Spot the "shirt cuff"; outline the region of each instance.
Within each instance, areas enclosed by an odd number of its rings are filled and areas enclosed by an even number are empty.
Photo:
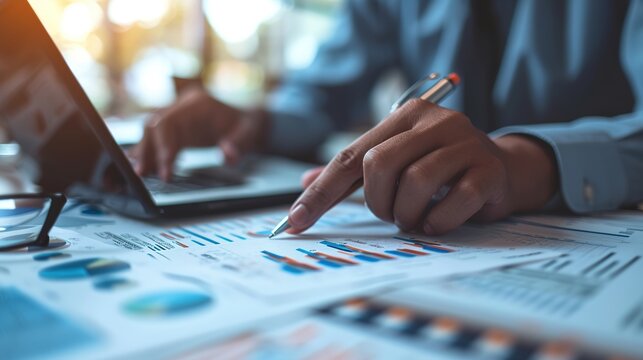
[[[619,154],[619,150],[608,135],[597,130],[591,129],[585,129],[581,131],[560,125],[535,125],[531,126],[512,126],[500,129],[490,134],[491,138],[514,134],[532,136],[550,145],[556,158],[559,174],[559,194],[563,202],[572,212],[579,213],[615,209],[625,202],[627,195],[626,173]],[[550,208],[555,200],[556,196],[547,204]]]

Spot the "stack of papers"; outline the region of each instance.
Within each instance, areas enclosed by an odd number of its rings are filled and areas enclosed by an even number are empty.
[[[640,273],[643,231],[633,226],[638,216],[594,219],[588,218],[522,217],[491,225],[467,225],[447,236],[432,237],[400,233],[396,227],[379,221],[362,205],[341,203],[305,234],[267,239],[268,231],[288,212],[283,208],[171,223],[149,224],[121,218],[92,205],[75,204],[67,208],[51,235],[69,245],[49,252],[0,254],[0,307],[12,310],[0,315],[0,349],[11,358],[85,358],[205,356],[213,351],[221,358],[261,357],[268,352],[290,354],[291,358],[311,357],[332,346],[337,356],[346,353],[361,358],[369,354],[408,354],[407,358],[421,357],[430,341],[420,335],[435,325],[429,320],[447,318],[458,323],[490,324],[512,334],[513,339],[524,333],[523,326],[509,326],[518,319],[545,329],[557,329],[588,342],[609,336],[625,354],[637,354],[632,342],[643,334],[623,328],[639,329],[643,316],[643,292],[631,292],[632,276]],[[344,315],[366,311],[363,315],[361,327],[345,320]],[[391,326],[406,337],[416,337],[422,341],[405,342],[389,335]],[[435,345],[448,357],[465,350]],[[34,336],[48,338],[40,347],[31,346]],[[597,311],[608,303],[619,303],[619,308]],[[544,344],[548,337],[534,331]],[[617,293],[628,290],[627,301]],[[610,346],[598,346],[601,350],[610,351]],[[377,343],[366,348],[358,344]]]

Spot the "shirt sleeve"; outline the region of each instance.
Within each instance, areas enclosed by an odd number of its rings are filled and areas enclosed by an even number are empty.
[[[643,201],[643,1],[631,2],[624,28],[621,51],[621,59],[635,95],[636,104],[633,112],[611,118],[599,117],[586,117],[567,124],[552,124],[517,126],[502,128],[490,135],[496,137],[511,134],[521,134],[535,137],[550,145],[556,157],[560,180],[560,197],[568,208],[577,213],[614,209]]]
[[[370,91],[379,77],[386,69],[395,66],[399,53],[395,47],[398,42],[393,40],[397,35],[393,2],[362,0],[352,0],[346,2],[339,13],[335,28],[331,35],[320,48],[312,64],[304,70],[292,72],[286,78],[283,84],[271,94],[266,105],[272,124],[268,147],[271,152],[289,155],[315,150],[333,131],[344,129],[356,120],[367,116]]]

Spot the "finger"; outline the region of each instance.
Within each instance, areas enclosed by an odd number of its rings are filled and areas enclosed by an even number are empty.
[[[404,169],[419,159],[424,155],[433,151],[444,143],[444,138],[439,131],[426,131],[418,129],[412,129],[395,136],[374,147],[367,152],[363,160],[364,191],[366,203],[373,214],[383,220],[391,222],[394,220],[393,213],[393,207],[397,184]]]
[[[156,162],[158,169],[160,178],[165,181],[170,181],[172,177],[174,162],[178,153],[179,149],[177,142],[177,134],[173,130],[170,121],[166,121],[158,124],[153,130],[153,150],[156,155]]]
[[[358,189],[363,185],[363,181],[360,179],[350,186],[348,190],[337,199],[329,208],[329,210],[336,205],[351,195]],[[291,234],[295,234],[300,233],[306,229],[304,229],[291,228],[286,231]],[[310,171],[313,171],[317,169],[314,169]]]
[[[154,148],[154,141],[153,130],[150,125],[145,124],[144,135],[141,141],[133,150],[133,154],[136,160],[135,170],[139,176],[145,176],[155,171],[156,169],[156,157],[153,150]]]
[[[495,175],[491,173],[485,168],[481,166],[471,169],[461,178],[449,192],[445,198],[432,208],[426,218],[423,226],[424,230],[427,234],[441,234],[452,230],[461,225],[480,210],[497,192],[498,186]]]
[[[350,145],[335,156],[313,183],[308,187],[293,205],[289,214],[289,222],[296,231],[302,231],[311,226],[314,222],[346,193],[362,176],[363,172],[362,164],[365,153],[373,147],[391,137],[409,129],[417,115],[418,108],[425,106],[416,101],[406,104],[384,121],[363,135]]]
[[[437,193],[442,186],[449,183],[468,168],[473,163],[470,148],[467,144],[458,144],[441,148],[424,156],[404,169],[399,179],[393,207],[393,215],[396,225],[406,231],[416,228],[420,223],[425,215],[427,207],[431,201],[433,195]]]
[[[255,125],[252,121],[242,120],[238,124],[230,133],[222,137],[219,143],[219,146],[224,155],[225,163],[232,166],[240,161],[241,157],[249,151],[252,145],[250,142],[252,133]]]
[[[307,171],[302,175],[302,188],[306,188],[312,184],[312,183],[321,173],[324,170],[325,166],[320,166],[315,168],[314,168]]]

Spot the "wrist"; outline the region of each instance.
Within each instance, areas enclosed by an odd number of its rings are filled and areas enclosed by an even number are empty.
[[[554,154],[550,146],[537,138],[525,135],[511,134],[493,140],[500,149],[503,155],[509,179],[511,206],[514,211],[529,211],[541,209],[555,194],[558,189],[558,170]]]

